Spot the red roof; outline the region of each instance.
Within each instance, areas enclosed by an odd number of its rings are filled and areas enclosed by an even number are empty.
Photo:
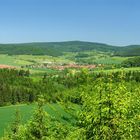
[[[0,65],[0,69],[14,69],[15,67],[7,65]]]

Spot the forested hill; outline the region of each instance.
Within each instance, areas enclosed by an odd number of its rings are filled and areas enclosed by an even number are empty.
[[[90,51],[95,50],[103,52],[111,52],[115,54],[115,55],[126,56],[131,56],[136,55],[134,56],[140,55],[140,45],[131,46],[121,47],[113,46],[105,44],[99,43],[88,42],[76,41],[69,41],[67,42],[52,42],[44,43],[46,42],[36,43],[31,43],[13,44],[0,44],[0,54],[7,54],[11,55],[26,54],[39,55],[43,55],[58,56],[63,55],[64,52],[73,52]]]
[[[140,45],[132,45],[124,47],[120,49],[118,49],[120,50],[116,52],[117,55],[122,56],[140,56]]]

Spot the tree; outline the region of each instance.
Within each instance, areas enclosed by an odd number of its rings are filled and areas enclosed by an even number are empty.
[[[7,132],[3,138],[3,140],[22,140],[22,138],[20,134],[22,132],[21,129],[22,131],[21,118],[20,113],[18,109],[17,109],[15,113],[15,117],[14,120],[9,128],[8,132]]]
[[[125,67],[140,67],[140,57],[132,57],[134,58],[130,58],[122,62],[122,66]]]
[[[26,138],[26,139],[37,140],[42,140],[47,137],[48,133],[47,122],[46,118],[47,120],[47,114],[44,110],[43,107],[44,103],[44,99],[43,96],[40,96],[38,100],[38,104],[37,109],[34,114],[32,119],[31,120],[27,125]]]

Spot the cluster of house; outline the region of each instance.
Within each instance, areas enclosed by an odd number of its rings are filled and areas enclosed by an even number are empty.
[[[74,63],[72,64],[35,64],[23,66],[25,69],[25,67],[28,68],[47,68],[51,69],[62,70],[70,68],[79,69],[81,68],[94,69],[98,66],[94,64],[88,65],[90,64],[82,65]],[[101,66],[99,65],[98,65],[99,67]]]
[[[92,69],[96,68],[96,65],[84,65],[72,64],[69,64],[65,65],[59,65],[51,66],[47,66],[47,67],[52,69],[63,70],[69,68],[73,68],[77,69],[82,68]]]
[[[7,65],[5,65],[1,64],[0,67],[0,69],[14,69],[15,67]]]

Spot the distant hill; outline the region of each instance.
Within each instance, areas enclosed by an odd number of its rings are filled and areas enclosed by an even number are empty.
[[[116,52],[116,55],[123,56],[140,56],[140,45],[129,45],[131,46],[127,46],[120,49]]]
[[[69,41],[67,42],[51,42],[45,43],[47,42],[35,43],[31,43],[13,44],[0,44],[0,54],[17,55],[27,54],[38,55],[46,55],[55,56],[59,56],[63,55],[64,52],[76,52],[87,51],[91,51],[95,50],[103,52],[110,52],[120,56],[131,56],[136,55],[134,56],[140,55],[140,45],[131,46],[121,47],[108,45],[106,44],[89,42],[77,41]]]

